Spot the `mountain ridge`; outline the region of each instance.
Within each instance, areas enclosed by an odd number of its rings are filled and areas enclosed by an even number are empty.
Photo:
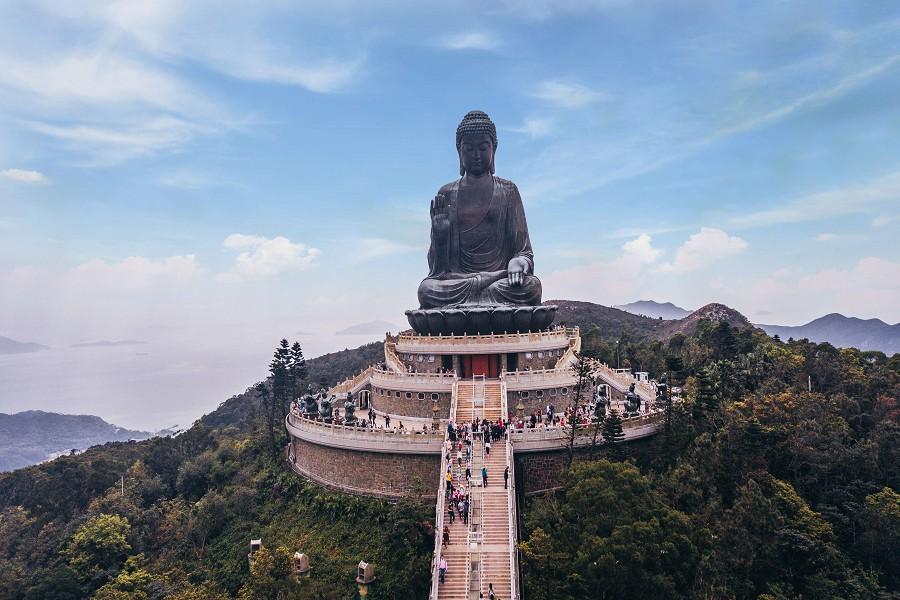
[[[95,415],[73,415],[35,410],[29,410],[11,414],[0,413],[0,471],[8,471],[39,463],[72,450],[82,451],[92,446],[113,441],[143,440],[154,436],[152,432],[126,429],[110,423]]]
[[[613,308],[641,316],[667,320],[673,320],[683,318],[689,315],[692,311],[680,307],[670,302],[659,303],[653,300],[640,300],[622,305],[614,305]]]
[[[815,342],[827,342],[837,347],[853,347],[863,350],[877,350],[889,355],[900,352],[900,323],[891,325],[878,318],[866,319],[846,316],[840,313],[830,313],[802,325],[796,326],[784,326],[768,324],[756,325],[772,336],[778,335],[781,339],[808,339]]]

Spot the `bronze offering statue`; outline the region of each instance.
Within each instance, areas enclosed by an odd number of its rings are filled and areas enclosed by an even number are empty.
[[[417,332],[425,334],[487,333],[509,331],[528,331],[544,329],[552,322],[556,307],[541,306],[541,282],[534,274],[534,260],[522,200],[514,183],[494,175],[494,162],[497,145],[496,127],[485,112],[471,111],[463,119],[456,131],[456,145],[460,163],[460,178],[443,186],[431,203],[431,242],[428,254],[429,273],[417,289],[421,309],[407,312],[410,323]]]

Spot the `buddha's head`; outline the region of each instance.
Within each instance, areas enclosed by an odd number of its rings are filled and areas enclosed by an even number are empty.
[[[456,132],[456,144],[460,162],[460,175],[470,174],[476,177],[495,172],[494,159],[497,146],[496,127],[487,114],[481,111],[469,111],[461,121]]]

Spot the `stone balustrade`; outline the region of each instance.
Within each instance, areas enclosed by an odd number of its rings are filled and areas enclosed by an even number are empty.
[[[559,328],[546,331],[523,333],[450,336],[430,336],[406,333],[396,336],[396,352],[414,354],[439,354],[444,353],[465,354],[531,352],[561,348],[570,345],[570,338],[578,338],[578,328]]]
[[[370,378],[370,383],[374,386],[394,390],[417,392],[451,392],[453,384],[458,378],[454,373],[399,373],[387,370],[373,369]]]
[[[406,434],[395,429],[373,429],[326,423],[305,418],[293,411],[286,419],[286,426],[290,434],[305,441],[336,448],[374,452],[410,454],[440,454],[444,438],[443,432],[426,433],[410,431]]]
[[[356,393],[367,384],[370,376],[375,369],[374,364],[351,378],[344,380],[328,390],[328,395],[346,394],[347,392]]]
[[[635,391],[642,400],[649,402],[656,400],[656,388],[651,384],[637,380],[634,376],[629,373],[620,372],[611,368],[604,363],[595,361],[592,367],[592,374],[600,376],[606,382],[622,392],[628,391],[631,384],[635,384]]]
[[[513,391],[551,388],[577,385],[578,377],[572,369],[566,368],[564,369],[549,369],[525,371],[504,371],[501,375],[501,380],[505,383],[508,390]]]
[[[543,426],[539,426],[533,429],[529,428],[519,429],[512,427],[508,429],[510,439],[516,452],[536,452],[562,448],[568,444],[572,430],[568,426],[564,427],[559,426],[549,429]],[[648,414],[622,419],[622,425],[625,436],[624,441],[628,441],[643,438],[654,434],[658,431],[660,422],[664,419],[664,411],[656,411]],[[599,431],[595,441],[594,436],[594,425],[579,425],[575,440],[575,446],[580,448],[588,447],[593,443],[602,445],[602,438]]]
[[[386,341],[384,345],[385,361],[386,366],[399,373],[405,373],[409,370],[396,353],[395,342],[390,341]]]

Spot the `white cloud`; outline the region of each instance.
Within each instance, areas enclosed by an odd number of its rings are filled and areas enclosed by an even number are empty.
[[[721,259],[740,253],[747,247],[747,242],[739,237],[728,235],[725,231],[715,228],[702,227],[699,232],[691,235],[687,241],[678,248],[674,262],[661,265],[659,270],[683,273],[702,269]]]
[[[853,73],[830,87],[818,90],[798,98],[779,107],[723,128],[716,132],[713,137],[721,137],[746,132],[769,124],[785,118],[804,110],[825,104],[842,96],[866,82],[900,64],[900,55],[894,55],[870,67]]]
[[[70,54],[64,53],[42,60],[15,59],[8,57],[0,57],[0,82],[28,93],[39,102],[63,107],[75,103],[91,106],[100,104],[111,105],[135,105],[150,106],[180,113],[201,103],[200,94],[176,78],[142,62],[109,52],[97,52],[92,54]]]
[[[900,321],[900,263],[876,257],[864,257],[850,267],[824,269],[805,275],[793,273],[791,277],[780,277],[776,274],[747,282],[740,286],[730,285],[723,286],[717,293],[721,296],[722,301],[740,310],[752,312],[759,306],[777,307],[774,317],[765,322],[781,324],[802,324],[828,313],[839,312],[845,315],[863,318],[881,318],[890,323]]]
[[[607,305],[632,301],[635,297],[643,295],[652,280],[646,277],[644,266],[657,260],[663,251],[652,247],[650,235],[642,234],[640,236],[622,245],[622,253],[614,259],[606,261],[595,259],[588,263],[552,272],[542,277],[545,298],[575,299],[603,303]]]
[[[877,216],[872,222],[872,227],[883,227],[889,224],[892,219],[888,216],[883,214]]]
[[[406,244],[381,238],[364,238],[354,243],[354,259],[358,261],[365,261],[405,252],[414,251],[420,251],[420,248]]]
[[[302,65],[300,61],[280,61],[262,52],[247,49],[243,52],[228,52],[225,57],[207,56],[207,65],[218,71],[236,78],[252,81],[298,86],[314,92],[325,93],[338,91],[348,86],[356,77],[364,62],[362,58],[346,59],[329,58],[316,61],[315,64]]]
[[[469,31],[448,35],[442,38],[439,42],[440,47],[450,50],[494,50],[501,46],[501,42],[497,35],[491,32],[483,31]]]
[[[591,89],[578,83],[555,80],[548,80],[540,83],[532,93],[533,96],[549,103],[568,109],[582,108],[592,103],[606,98],[606,94]]]
[[[848,214],[855,214],[868,211],[871,207],[900,200],[900,170],[882,176],[864,183],[803,196],[787,202],[777,208],[773,208],[732,218],[731,222],[736,225],[749,227],[818,220]]]
[[[816,236],[816,240],[819,241],[829,241],[834,239],[835,238],[835,234],[829,233],[821,233]]]
[[[91,157],[88,162],[94,164],[114,164],[130,158],[152,154],[161,151],[174,149],[189,142],[201,133],[214,133],[211,128],[170,116],[159,116],[145,122],[129,124],[120,123],[118,128],[97,127],[89,124],[60,125],[34,121],[26,123],[35,131],[62,142],[76,152],[89,152]]]
[[[554,124],[554,120],[549,118],[535,117],[528,117],[520,127],[509,128],[510,131],[526,135],[532,138],[539,138],[548,135],[552,130]]]
[[[648,234],[644,233],[638,237],[630,241],[623,244],[622,248],[628,255],[632,256],[642,263],[652,263],[658,259],[663,253],[662,249],[653,248],[651,242],[651,238]]]
[[[165,283],[186,282],[201,272],[194,254],[173,256],[158,260],[149,259],[141,256],[132,256],[117,262],[109,262],[99,259],[93,259],[74,268],[66,274],[67,285],[72,288],[78,288],[98,294],[120,291],[129,292],[143,290]]]
[[[42,184],[50,182],[41,172],[30,170],[25,170],[12,168],[8,169],[0,170],[0,177],[1,177],[22,183],[33,184]]]
[[[322,253],[316,248],[311,248],[300,242],[295,243],[282,236],[277,236],[271,239],[260,236],[234,233],[228,236],[223,243],[224,248],[236,250],[246,250],[236,257],[234,268],[229,275],[239,277],[270,277],[286,271],[310,269],[315,266],[315,259]]]

